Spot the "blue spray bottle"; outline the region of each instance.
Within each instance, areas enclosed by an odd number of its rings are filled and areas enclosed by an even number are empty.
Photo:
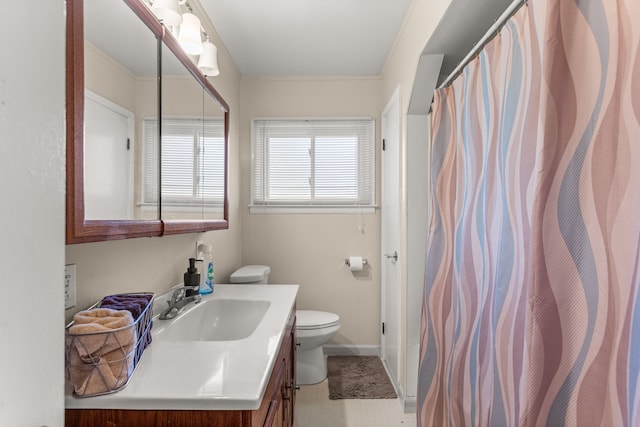
[[[214,270],[213,266],[212,245],[208,244],[202,244],[203,260],[203,273],[201,276],[201,283],[199,293],[202,295],[210,294],[213,293],[214,287]]]

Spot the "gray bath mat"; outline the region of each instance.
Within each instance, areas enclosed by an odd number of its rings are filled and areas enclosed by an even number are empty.
[[[344,399],[393,399],[397,397],[393,387],[388,377],[380,358],[376,356],[328,356],[328,375],[329,399],[333,400]]]

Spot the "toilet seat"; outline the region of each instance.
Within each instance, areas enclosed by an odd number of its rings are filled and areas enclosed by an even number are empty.
[[[336,314],[322,311],[310,310],[296,310],[296,329],[301,330],[311,330],[332,327],[340,324],[340,317]]]

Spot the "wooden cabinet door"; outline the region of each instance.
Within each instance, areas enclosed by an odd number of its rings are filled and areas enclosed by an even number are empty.
[[[290,346],[287,350],[285,361],[285,373],[284,416],[284,425],[287,427],[293,427],[294,413],[296,393],[297,390],[296,385],[295,371],[296,365],[296,351],[297,347],[296,342],[296,330],[295,317],[289,333],[289,338]]]
[[[265,421],[264,427],[284,427],[283,420],[283,414],[284,412],[281,398],[277,398],[272,400],[267,417]]]
[[[284,401],[284,397],[286,382],[285,372],[286,372],[285,359],[279,359],[274,369],[274,374],[277,375],[276,387],[272,396],[271,401],[264,424],[264,427],[285,427],[284,420],[285,414]]]

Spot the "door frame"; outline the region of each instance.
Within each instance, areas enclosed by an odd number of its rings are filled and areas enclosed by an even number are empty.
[[[381,326],[380,332],[381,342],[381,358],[397,391],[401,391],[400,381],[403,361],[402,357],[402,317],[401,312],[402,264],[402,199],[401,195],[402,177],[402,152],[401,148],[402,134],[402,121],[400,93],[400,85],[398,85],[388,101],[381,115],[381,143],[389,135],[395,133],[397,140],[396,146],[391,145],[385,148],[391,147],[397,150],[396,181],[396,193],[397,210],[394,209],[395,217],[389,217],[385,211],[387,204],[385,200],[385,181],[388,177],[388,170],[385,166],[385,156],[381,154],[381,275],[381,323],[386,324],[384,334]],[[396,267],[396,275],[394,284],[387,283],[386,276],[386,269],[389,261],[386,256],[390,250],[398,253],[398,259],[395,263]],[[384,228],[389,221],[397,228],[397,241],[394,249],[386,247]],[[386,296],[390,286],[394,286],[395,290],[395,311],[388,313],[390,307]],[[389,333],[395,334],[395,355],[387,354],[387,338]],[[397,129],[388,129],[389,123],[387,117],[397,110]],[[396,366],[389,366],[389,356],[394,357]],[[394,316],[389,320],[388,315]]]

